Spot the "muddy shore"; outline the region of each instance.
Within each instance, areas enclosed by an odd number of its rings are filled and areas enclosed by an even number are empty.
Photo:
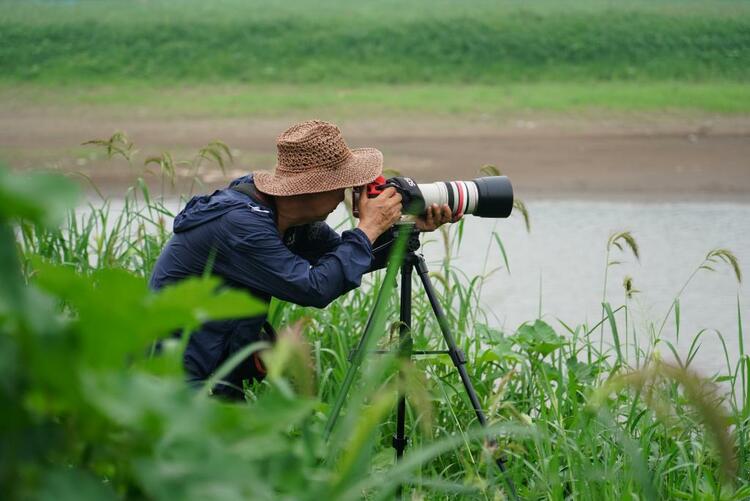
[[[424,181],[474,178],[482,165],[493,164],[512,178],[517,194],[525,198],[635,199],[640,201],[679,200],[713,200],[750,201],[750,117],[681,117],[652,115],[620,117],[460,117],[400,117],[338,120],[350,147],[373,146],[383,150],[387,167]],[[103,191],[114,194],[129,184],[142,167],[144,158],[168,150],[178,159],[190,159],[200,147],[217,138],[230,145],[237,160],[224,175],[212,167],[201,174],[209,187],[222,185],[226,180],[251,170],[273,168],[275,153],[275,136],[291,123],[307,117],[259,118],[168,118],[128,116],[53,110],[0,111],[0,159],[16,169],[44,167],[86,173]],[[117,130],[126,131],[139,151],[131,168],[124,161],[107,161],[100,151],[80,145],[84,140],[107,137]]]

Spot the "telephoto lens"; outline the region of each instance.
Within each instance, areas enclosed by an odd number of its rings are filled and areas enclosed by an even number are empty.
[[[422,214],[429,205],[436,204],[440,206],[447,204],[450,208],[454,216],[468,214],[486,218],[507,218],[511,213],[513,206],[513,190],[510,180],[505,176],[493,176],[477,178],[471,181],[456,181],[425,183],[415,183],[410,177],[392,177],[385,182],[385,186],[395,186],[402,196],[403,202],[403,212],[407,214],[418,215]]]
[[[471,181],[456,181],[425,183],[417,183],[409,177],[398,176],[387,179],[380,177],[365,187],[364,191],[368,197],[375,197],[386,188],[390,186],[395,187],[402,196],[403,214],[422,215],[428,206],[435,204],[449,206],[454,216],[468,214],[486,218],[508,218],[513,208],[513,190],[510,180],[505,176],[491,176],[478,178]],[[357,216],[358,198],[361,194],[361,190],[353,190],[353,206],[355,218]]]

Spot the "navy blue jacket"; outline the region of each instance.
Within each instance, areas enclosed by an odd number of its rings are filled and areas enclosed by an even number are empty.
[[[201,276],[209,266],[212,275],[220,277],[226,286],[243,289],[267,302],[274,297],[304,306],[324,307],[341,295],[359,286],[364,273],[384,265],[387,250],[385,245],[375,260],[372,246],[367,236],[359,229],[344,231],[341,236],[323,222],[291,228],[281,237],[276,224],[274,207],[248,195],[231,189],[222,189],[208,195],[193,197],[174,220],[174,234],[162,252],[154,268],[149,285],[154,291],[189,276]],[[235,352],[248,344],[258,340],[265,316],[206,322],[190,337],[184,356],[184,364],[189,382],[203,381]],[[240,389],[243,380],[259,377],[253,363],[246,359],[225,380]],[[252,176],[245,176],[232,182],[229,188],[241,183],[252,183]],[[236,391],[225,387],[223,393],[237,397]]]

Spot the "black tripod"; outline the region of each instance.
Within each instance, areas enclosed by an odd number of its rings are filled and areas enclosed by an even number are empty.
[[[399,350],[401,356],[408,359],[415,355],[448,354],[457,370],[464,388],[479,422],[483,426],[487,426],[487,420],[467,371],[465,354],[456,344],[443,310],[438,300],[433,286],[428,274],[427,266],[423,257],[415,252],[420,248],[419,235],[413,224],[401,225],[402,229],[409,232],[406,251],[401,266]],[[416,269],[447,346],[447,350],[427,351],[414,350],[411,334],[412,292],[412,272]],[[396,431],[392,443],[396,453],[397,460],[403,456],[408,440],[405,434],[406,400],[403,389],[399,389],[397,412]],[[518,499],[513,482],[506,474],[505,461],[499,456],[495,461],[505,481],[512,499]],[[350,361],[361,359],[365,345],[365,336],[363,335],[356,348],[350,355]],[[402,494],[402,486],[398,487],[397,496],[400,500]],[[494,448],[498,443],[492,439],[488,444]],[[349,371],[355,371],[358,364],[351,364]],[[394,235],[399,231],[395,226]],[[347,374],[348,381],[351,374]]]

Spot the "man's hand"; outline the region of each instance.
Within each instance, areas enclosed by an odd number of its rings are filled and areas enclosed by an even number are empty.
[[[400,219],[402,206],[401,204],[402,198],[400,194],[392,187],[388,187],[375,198],[368,198],[364,189],[359,198],[359,221],[358,228],[362,230],[373,243],[380,235],[394,224]]]
[[[441,207],[437,204],[433,204],[424,212],[426,213],[415,219],[415,227],[419,230],[424,232],[433,231],[443,224],[451,222],[458,222],[461,218],[460,214],[453,218],[450,207],[446,204]]]

